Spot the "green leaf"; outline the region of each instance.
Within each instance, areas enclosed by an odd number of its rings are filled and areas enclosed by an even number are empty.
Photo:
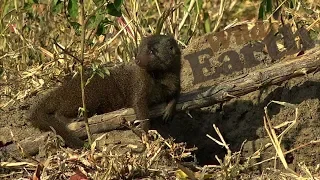
[[[104,20],[105,17],[103,12],[101,11],[103,10],[99,10],[96,14],[97,15],[92,16],[88,21],[88,29],[93,29],[97,27],[100,23],[100,22]]]
[[[81,25],[79,23],[75,22],[70,22],[71,25],[75,31],[77,35],[80,35],[80,31],[81,33],[80,29]]]
[[[107,67],[103,67],[103,70],[106,75],[110,76],[110,72],[108,68]]]
[[[123,0],[115,0],[114,3],[115,8],[119,11],[121,10],[121,5],[123,4]]]
[[[101,71],[96,71],[96,75],[97,74],[104,79],[105,75],[104,77],[105,74]]]
[[[89,29],[93,29],[97,26],[99,22],[97,22],[97,17],[95,16],[91,16],[88,20],[87,24],[87,28]]]
[[[53,0],[51,5],[52,7],[52,12],[55,14],[57,14],[61,12],[63,7],[63,4],[61,0]]]
[[[260,20],[264,18],[265,14],[265,1],[263,0],[261,3],[259,8],[258,19],[260,19]]]
[[[272,13],[272,0],[266,0],[266,13]]]
[[[68,12],[71,18],[77,19],[78,15],[78,1],[76,0],[69,0],[68,7],[67,6]]]
[[[99,23],[98,27],[97,28],[96,34],[99,36],[106,33],[106,29],[103,23]]]
[[[208,13],[204,13],[204,22],[205,32],[207,33],[211,32],[211,23],[209,18],[209,14]]]
[[[28,12],[33,12],[33,7],[32,9],[33,3],[25,3],[24,6],[24,10],[26,10]],[[5,10],[6,10],[6,9],[5,8]],[[6,13],[6,12],[5,11],[5,13]]]
[[[105,20],[101,21],[98,25],[96,34],[99,36],[99,35],[106,34],[107,30],[106,31],[106,27],[108,24],[112,24],[112,21],[107,20],[109,19],[103,19]]]
[[[114,3],[111,3],[107,5],[107,13],[113,16],[120,17],[122,15],[121,10],[121,9],[119,6],[117,9]]]

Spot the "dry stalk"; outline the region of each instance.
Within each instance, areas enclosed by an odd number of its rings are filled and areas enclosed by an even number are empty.
[[[298,108],[294,105],[286,102],[272,101],[267,104],[267,105],[264,109],[265,113],[264,120],[264,126],[271,141],[276,151],[276,155],[274,156],[275,162],[278,156],[285,169],[289,171],[289,173],[282,173],[286,176],[294,177],[295,178],[300,180],[301,176],[289,167],[285,159],[285,154],[286,154],[281,148],[281,142],[283,137],[297,122],[299,113]],[[268,115],[268,107],[271,103],[275,103],[284,106],[295,109],[295,118],[293,121],[289,121],[282,123],[278,125],[272,126],[271,121]],[[278,129],[288,125],[288,127],[278,135],[276,135],[275,129]]]

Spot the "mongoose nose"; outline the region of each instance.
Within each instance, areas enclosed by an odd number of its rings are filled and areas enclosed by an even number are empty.
[[[135,63],[139,65],[140,64],[140,60],[137,56],[134,61],[135,61]]]

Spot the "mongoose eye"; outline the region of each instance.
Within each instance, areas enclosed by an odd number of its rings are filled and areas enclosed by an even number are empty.
[[[148,53],[151,55],[155,55],[155,51],[152,49],[150,49]]]

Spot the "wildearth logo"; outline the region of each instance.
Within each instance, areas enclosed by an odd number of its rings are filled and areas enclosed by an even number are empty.
[[[277,29],[272,28],[272,24],[269,23],[257,22],[252,28],[247,24],[236,26],[221,32],[207,34],[199,38],[190,44],[183,52],[184,64],[189,68],[191,68],[193,80],[191,85],[194,85],[218,78],[227,76],[234,73],[240,73],[261,64],[267,65],[286,56],[310,49],[315,47],[315,43],[311,38],[308,31],[303,27],[293,32],[290,25],[284,25]],[[185,83],[185,86],[190,86],[190,83]],[[190,76],[189,72],[186,76]]]

